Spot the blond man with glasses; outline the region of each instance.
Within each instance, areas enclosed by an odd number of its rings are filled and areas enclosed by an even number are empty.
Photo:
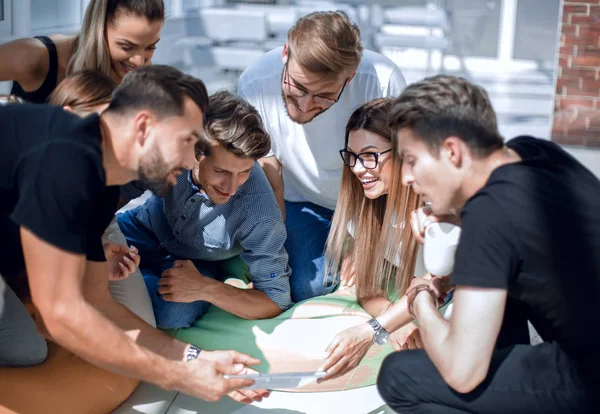
[[[356,108],[372,99],[399,95],[406,85],[400,69],[384,56],[363,49],[358,27],[342,12],[316,12],[299,19],[288,33],[288,40],[285,46],[270,51],[246,70],[240,78],[238,92],[258,110],[271,137],[272,152],[260,162],[275,192],[279,204],[286,218],[287,239],[285,247],[289,255],[289,262],[292,272],[290,280],[292,299],[296,302],[333,291],[332,283],[324,282],[324,248],[340,187],[343,163],[338,154],[339,148],[343,147],[346,122]]]

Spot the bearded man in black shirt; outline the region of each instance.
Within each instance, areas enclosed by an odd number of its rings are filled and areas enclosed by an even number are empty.
[[[171,67],[156,65],[142,67],[128,74],[113,94],[109,107],[102,115],[91,115],[82,119],[57,107],[42,105],[3,105],[0,109],[1,137],[0,142],[0,366],[22,366],[42,362],[45,343],[35,331],[35,325],[6,281],[26,268],[32,299],[38,310],[44,334],[77,355],[99,366],[201,398],[215,400],[228,393],[235,399],[247,402],[253,398],[260,399],[266,392],[234,391],[253,382],[248,380],[225,380],[222,375],[246,372],[245,364],[260,363],[255,359],[232,351],[202,352],[192,345],[180,342],[149,326],[112,298],[108,289],[109,270],[100,238],[117,210],[119,187],[135,179],[161,196],[173,184],[183,169],[192,169],[195,161],[194,146],[202,133],[204,112],[208,104],[206,88],[202,82]]]
[[[379,375],[378,388],[384,399],[396,412],[461,413],[584,413],[596,411],[592,401],[600,390],[600,313],[595,306],[600,290],[600,180],[556,144],[526,136],[514,138],[505,144],[497,129],[496,117],[485,91],[463,79],[449,76],[436,76],[411,85],[398,98],[391,113],[390,126],[396,131],[395,152],[402,160],[402,180],[404,185],[411,185],[431,206],[415,211],[412,222],[413,232],[422,243],[425,226],[436,221],[452,221],[463,228],[451,281],[455,288],[451,321],[444,320],[437,310],[437,299],[446,284],[441,278],[415,279],[407,292],[409,308],[418,322],[424,350],[398,352],[386,357]],[[529,343],[527,320],[531,322],[544,342],[534,346]]]

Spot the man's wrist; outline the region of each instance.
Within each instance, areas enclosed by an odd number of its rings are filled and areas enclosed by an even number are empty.
[[[431,299],[431,303],[437,308],[437,296],[431,287],[426,284],[419,284],[411,289],[406,293],[407,301],[407,305],[409,313],[413,318],[416,318],[415,313],[413,308],[417,296],[421,295],[420,301],[424,301],[422,292],[427,292]]]
[[[183,361],[187,362],[198,358],[201,352],[200,348],[192,344],[188,344],[185,349]]]
[[[415,298],[414,296],[412,308],[414,317],[417,318],[417,316],[425,307],[437,309],[437,302],[438,301],[434,302],[433,297],[425,290],[416,293]]]
[[[202,282],[202,287],[198,291],[198,296],[197,300],[203,300],[201,301],[211,302],[210,298],[218,294],[218,290],[224,283],[215,280],[206,276],[202,275],[200,276],[205,279]]]

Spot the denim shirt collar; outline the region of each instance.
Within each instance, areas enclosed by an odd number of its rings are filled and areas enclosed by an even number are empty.
[[[206,193],[203,193],[200,188],[196,185],[193,179],[192,172],[190,169],[188,172],[188,180],[190,185],[192,189],[193,190],[210,203],[212,203],[212,202]]]

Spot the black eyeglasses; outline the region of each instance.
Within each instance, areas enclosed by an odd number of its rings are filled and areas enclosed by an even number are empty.
[[[336,99],[327,98],[322,96],[313,94],[298,86],[294,84],[294,81],[290,82],[288,67],[291,57],[291,53],[288,53],[288,58],[284,67],[284,71],[283,82],[286,86],[288,91],[296,98],[302,98],[308,95],[310,95],[315,103],[316,104],[322,107],[330,107],[334,104],[338,102],[344,90],[349,78],[345,80],[340,92]]]
[[[377,167],[379,160],[380,155],[390,152],[393,149],[389,149],[381,152],[365,152],[357,154],[342,148],[339,152],[342,158],[345,165],[352,168],[356,165],[357,158],[365,169],[373,169]]]

